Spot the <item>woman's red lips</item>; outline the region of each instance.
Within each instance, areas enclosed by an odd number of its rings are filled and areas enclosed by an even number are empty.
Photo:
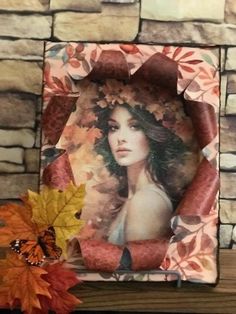
[[[118,148],[116,152],[128,152],[132,150],[125,148]]]

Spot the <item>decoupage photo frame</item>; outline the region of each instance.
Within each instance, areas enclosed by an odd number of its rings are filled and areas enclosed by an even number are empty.
[[[42,186],[63,191],[71,184],[76,186],[85,185],[85,197],[81,212],[79,207],[76,215],[81,224],[73,235],[67,238],[67,251],[66,260],[68,264],[73,264],[79,278],[85,281],[110,280],[122,280],[156,281],[175,280],[177,275],[183,280],[215,284],[217,280],[217,223],[218,219],[217,198],[219,184],[217,159],[218,127],[217,116],[219,108],[219,79],[217,50],[213,48],[201,48],[129,44],[57,43],[47,42],[45,48],[44,79],[44,100],[42,124]]]

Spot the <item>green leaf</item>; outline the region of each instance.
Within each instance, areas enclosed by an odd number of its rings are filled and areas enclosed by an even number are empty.
[[[214,63],[210,56],[207,54],[201,54],[201,56],[203,59],[205,61],[209,64],[213,66],[214,66]]]

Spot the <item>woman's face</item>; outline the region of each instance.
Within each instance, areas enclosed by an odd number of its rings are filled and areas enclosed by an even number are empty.
[[[113,155],[117,163],[121,166],[130,166],[135,164],[146,159],[150,151],[148,139],[141,128],[139,121],[133,117],[129,111],[125,107],[117,106],[113,111],[109,118],[108,123],[109,128],[108,137],[108,141]]]

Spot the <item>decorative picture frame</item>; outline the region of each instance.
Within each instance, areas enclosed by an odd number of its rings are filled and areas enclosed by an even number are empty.
[[[44,104],[42,122],[43,129],[42,140],[42,186],[40,194],[29,191],[22,199],[23,205],[7,204],[0,207],[0,219],[5,223],[1,230],[1,244],[11,248],[14,252],[8,253],[5,260],[1,260],[1,270],[0,307],[5,308],[19,307],[27,313],[44,313],[49,310],[67,314],[82,302],[67,290],[81,281],[107,280],[112,281],[134,280],[143,281],[162,281],[177,280],[216,284],[218,276],[217,265],[217,196],[219,184],[217,158],[218,129],[216,120],[219,104],[218,58],[214,49],[126,44],[114,44],[106,45],[82,43],[54,43],[48,42],[45,47],[44,80]],[[84,222],[79,215],[86,202],[86,186],[75,181],[69,152],[55,146],[61,141],[68,122],[75,109],[77,99],[81,96],[76,83],[93,73],[93,80],[104,79],[123,81],[138,73],[143,68],[141,76],[148,82],[158,79],[158,87],[168,87],[170,93],[174,92],[177,98],[181,93],[191,120],[202,155],[196,172],[192,181],[188,186],[171,219],[172,234],[167,241],[152,239],[130,242],[124,245],[116,245],[93,238],[94,226]],[[117,99],[130,97],[130,93],[123,93]],[[165,121],[163,113],[160,119]]]
[[[66,120],[71,127],[69,115],[81,92],[77,83],[87,77],[93,80],[103,80],[107,78],[122,80],[128,80],[132,77],[142,77],[149,82],[157,80],[157,85],[167,87],[176,94],[182,94],[195,131],[198,143],[203,155],[193,182],[189,186],[172,219],[172,230],[174,234],[163,261],[159,268],[166,271],[175,270],[185,280],[213,283],[217,281],[217,218],[216,199],[219,183],[217,171],[217,147],[218,135],[216,115],[218,111],[219,101],[218,61],[214,49],[178,47],[167,47],[147,45],[111,44],[107,45],[75,43],[47,43],[46,47],[44,96],[45,100],[43,124],[47,144],[43,149],[42,157],[45,161],[45,167],[42,175],[43,183],[52,187],[62,188],[74,179],[70,156],[65,151],[47,165],[47,158],[44,158],[44,149],[47,153],[51,149],[48,143],[54,145],[60,143],[62,134],[66,127]],[[133,275],[112,276],[112,272],[120,267],[123,249],[113,248],[109,245],[94,243],[88,238],[79,240],[82,255],[90,272],[80,271],[80,275],[83,280],[125,280],[136,279]],[[136,253],[129,247],[134,259],[132,269],[136,271],[157,268],[158,253],[149,264],[141,262],[138,257],[142,251],[140,243],[135,249]],[[174,276],[153,275],[147,274],[142,276],[143,280],[171,280]],[[150,250],[149,256],[151,251],[160,251],[160,244],[156,243]],[[93,97],[92,92],[87,90],[82,96]],[[99,251],[103,254],[94,254],[94,246],[99,246]],[[55,107],[60,118],[59,122],[55,122]],[[108,262],[109,256],[117,256]],[[49,128],[53,119],[53,129]],[[92,274],[91,270],[99,270]],[[191,200],[194,193],[195,201]],[[110,277],[105,273],[110,271]],[[58,155],[58,150],[53,151]],[[205,234],[206,225],[208,230]],[[63,148],[60,144],[56,146]]]

